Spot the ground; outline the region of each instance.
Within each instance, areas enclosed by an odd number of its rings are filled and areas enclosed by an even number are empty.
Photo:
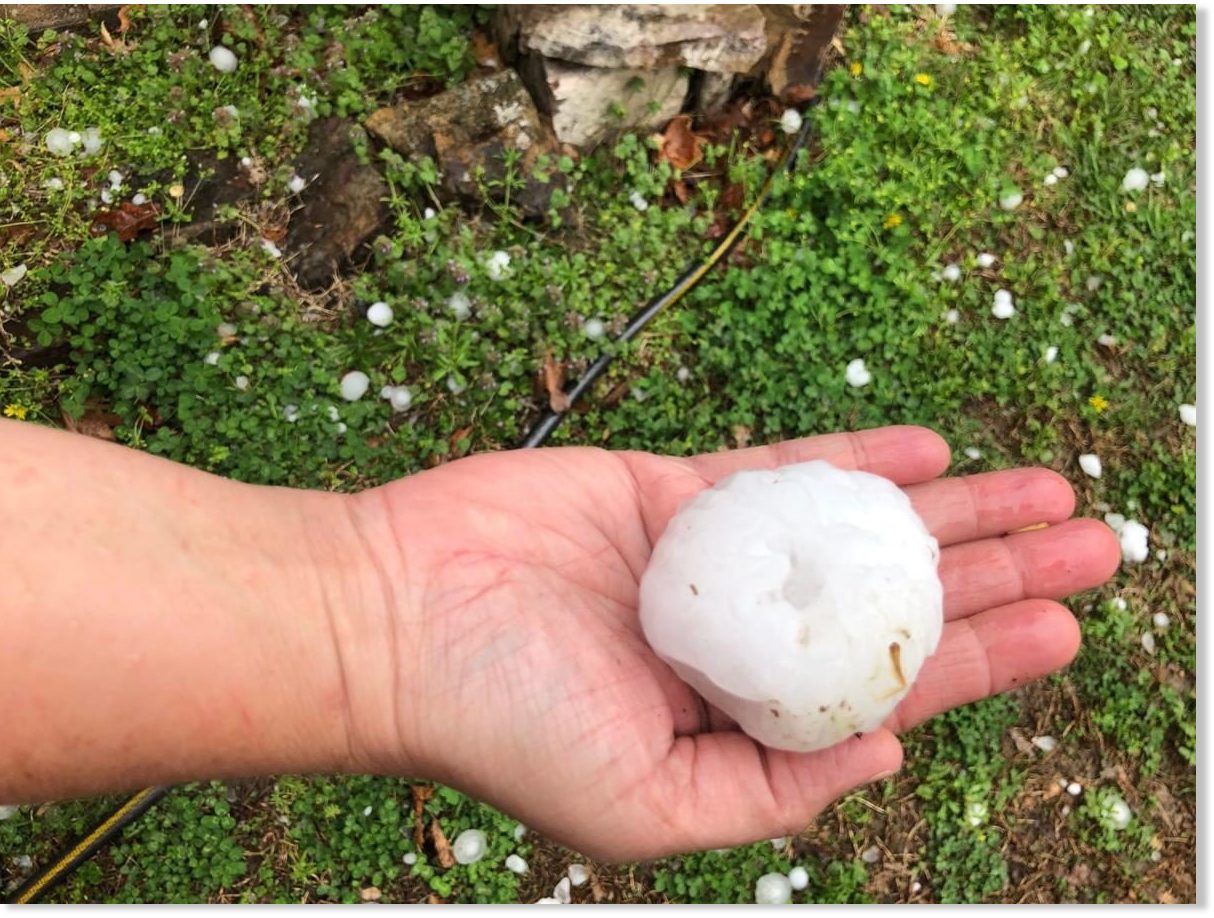
[[[760,874],[805,865],[811,884],[794,901],[1195,902],[1196,438],[1178,408],[1195,402],[1196,18],[1192,7],[905,7],[852,7],[821,89],[812,148],[777,186],[743,246],[631,346],[553,441],[684,454],[839,429],[914,422],[937,428],[954,446],[956,474],[1039,463],[1071,479],[1081,515],[1125,514],[1150,528],[1150,557],[1073,602],[1086,642],[1064,674],[928,723],[906,736],[906,766],[897,777],[840,801],[797,838],[631,866],[597,866],[574,900],[750,902]],[[132,7],[123,30],[33,35],[0,23],[0,257],[4,352],[25,362],[0,364],[0,403],[6,415],[106,437],[240,479],[351,491],[466,453],[512,446],[544,405],[543,366],[573,379],[605,345],[583,333],[594,317],[611,329],[705,250],[759,188],[779,139],[750,122],[735,136],[710,132],[703,161],[678,175],[649,137],[624,135],[591,155],[543,164],[566,181],[546,219],[524,219],[497,186],[472,208],[441,200],[430,166],[363,148],[388,177],[390,224],[337,284],[304,291],[261,241],[280,239],[281,215],[298,204],[289,182],[313,117],[363,117],[378,105],[460,81],[474,71],[473,33],[486,14],[473,8]],[[533,901],[546,895],[576,856],[530,833],[514,841],[515,821],[450,790],[385,779],[282,778],[179,788],[55,893],[54,901]],[[0,890],[114,807],[117,798],[24,808],[0,823]],[[245,158],[260,172],[257,196],[223,214],[239,229],[207,247],[183,242],[195,169]],[[140,192],[161,210],[132,242],[93,228],[102,191],[117,204]],[[428,826],[435,820],[449,839],[471,826],[488,832],[491,854],[476,866],[443,868]],[[44,145],[49,130],[96,127],[104,144],[94,156],[57,156]],[[337,381],[352,368],[370,374],[373,392],[355,404],[340,401]],[[407,385],[413,403],[399,415],[375,395],[384,384]],[[240,66],[226,75],[207,60],[216,42],[235,50]],[[364,314],[379,299],[394,305],[395,321],[380,333]],[[852,388],[844,370],[860,357],[872,378]],[[1011,292],[1014,315],[992,316],[997,288]],[[531,863],[522,878],[501,867],[513,850]],[[1085,476],[1077,456],[1099,455],[1102,477]],[[472,310],[461,320],[449,305],[462,289]],[[1121,799],[1132,815],[1123,829],[1110,816]]]

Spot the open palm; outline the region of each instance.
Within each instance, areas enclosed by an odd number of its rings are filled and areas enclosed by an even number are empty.
[[[468,458],[379,489],[392,520],[411,586],[398,599],[398,720],[410,767],[489,802],[563,843],[599,859],[629,860],[735,844],[801,831],[832,799],[900,767],[901,747],[894,733],[941,712],[1024,683],[1067,664],[1078,649],[1079,632],[1072,614],[1052,600],[1102,583],[1116,568],[1119,548],[1109,529],[1095,520],[1070,520],[1074,497],[1065,479],[1036,468],[933,481],[949,464],[949,449],[937,435],[919,428],[887,428],[684,459],[574,448],[501,453]],[[887,727],[816,753],[796,754],[763,748],[702,702],[646,645],[637,620],[638,586],[652,547],[681,502],[733,471],[812,460],[881,474],[903,487],[939,542],[947,624],[940,645]],[[1039,522],[1049,527],[1013,533]]]

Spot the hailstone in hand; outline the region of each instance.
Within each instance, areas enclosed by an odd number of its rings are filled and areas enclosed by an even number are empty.
[[[674,515],[655,547],[640,587],[640,620],[647,641],[658,656],[706,700],[733,718],[748,735],[769,747],[801,752],[827,748],[854,734],[876,730],[908,692],[926,658],[936,649],[943,628],[942,589],[937,570],[939,547],[901,490],[884,478],[815,461],[775,469],[737,472],[694,497]]]

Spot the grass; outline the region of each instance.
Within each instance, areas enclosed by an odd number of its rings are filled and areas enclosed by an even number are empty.
[[[907,738],[907,767],[895,780],[844,800],[781,850],[769,843],[597,871],[577,897],[624,901],[749,901],[759,875],[802,863],[812,879],[797,901],[1195,901],[1196,441],[1176,407],[1195,400],[1196,24],[1192,8],[965,7],[946,20],[929,7],[858,7],[851,13],[815,115],[819,139],[791,179],[780,181],[744,247],[634,343],[555,440],[682,454],[843,428],[916,422],[937,428],[955,446],[955,473],[1042,463],[1071,478],[1084,516],[1118,511],[1151,527],[1151,558],[1076,601],[1085,647],[1065,674],[926,724]],[[62,347],[48,367],[9,366],[0,373],[0,404],[36,423],[102,423],[119,441],[243,480],[332,489],[362,488],[465,453],[511,446],[543,405],[537,375],[547,350],[574,376],[604,347],[581,331],[591,316],[615,325],[709,245],[723,185],[706,179],[680,207],[645,139],[626,135],[590,157],[542,164],[568,180],[549,222],[525,222],[510,206],[436,207],[433,167],[383,156],[393,222],[360,269],[328,295],[303,295],[252,232],[214,249],[90,238],[90,212],[111,168],[164,209],[168,226],[190,218],[171,192],[199,155],[260,157],[270,174],[263,201],[280,206],[312,113],[360,116],[397,95],[461,80],[474,70],[468,43],[482,12],[425,6],[339,13],[332,9],[153,7],[133,12],[126,53],[109,52],[94,33],[27,35],[9,22],[0,26],[0,80],[19,91],[1,100],[0,268],[25,263],[30,273],[3,296],[5,347],[38,340]],[[492,855],[479,865],[443,869],[414,844],[413,786],[404,780],[284,778],[180,788],[54,895],[60,901],[360,901],[373,886],[384,901],[535,901],[576,857],[529,833],[516,845],[513,820],[444,788],[423,803],[450,838],[471,826],[489,833]],[[39,863],[115,801],[80,801],[24,810],[0,824],[0,878],[25,854]],[[405,424],[379,399],[341,403],[336,382],[351,368],[413,391]],[[715,144],[705,166],[754,194],[766,167],[745,145]],[[55,158],[40,141],[52,126],[99,127],[107,142],[96,158]],[[241,57],[236,74],[217,75],[204,55],[218,41]],[[385,299],[398,318],[380,335],[360,317],[367,304]],[[862,356],[874,379],[859,391],[844,384],[844,367]],[[1012,291],[1017,314],[1002,323],[989,314],[995,289]],[[1163,175],[1138,194],[1120,189],[1132,166]],[[1103,457],[1104,477],[1089,480],[1075,462],[1086,451]],[[467,292],[473,314],[460,322],[447,305],[456,289]],[[1132,809],[1127,829],[1109,827],[1114,794]],[[496,250],[511,255],[507,276],[495,281],[485,263]],[[499,866],[516,849],[533,865],[521,879]],[[1025,199],[1014,211],[997,204],[1012,189]],[[1027,741],[1036,735],[1058,740],[1048,754]],[[938,279],[947,263],[961,266],[960,281]],[[635,189],[653,205],[641,212],[628,199]],[[1060,165],[1069,175],[1048,186],[1043,177]],[[236,105],[235,124],[214,110]]]

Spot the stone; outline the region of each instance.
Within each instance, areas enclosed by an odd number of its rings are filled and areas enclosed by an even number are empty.
[[[731,74],[703,71],[698,74],[698,87],[692,90],[695,94],[695,111],[706,113],[715,112],[723,108],[729,100],[736,82],[736,76]]]
[[[564,185],[563,177],[555,176],[544,182],[533,175],[541,155],[555,156],[559,153],[555,135],[541,120],[536,107],[516,71],[506,70],[490,76],[476,77],[434,96],[376,110],[366,120],[367,131],[408,158],[433,157],[442,175],[442,187],[449,193],[475,202],[505,176],[505,154],[511,149],[523,152],[514,173],[526,184],[511,191],[511,200],[531,217],[546,214],[554,190]]]
[[[590,67],[553,60],[544,60],[544,81],[538,85],[535,93],[539,106],[550,118],[558,141],[580,147],[593,146],[619,130],[657,131],[681,111],[688,92],[690,76],[677,67],[650,70]]]
[[[846,10],[843,5],[762,5],[760,9],[765,19],[766,36],[769,52],[759,68],[771,91],[786,102],[799,103],[811,97],[820,77],[831,42]]]

